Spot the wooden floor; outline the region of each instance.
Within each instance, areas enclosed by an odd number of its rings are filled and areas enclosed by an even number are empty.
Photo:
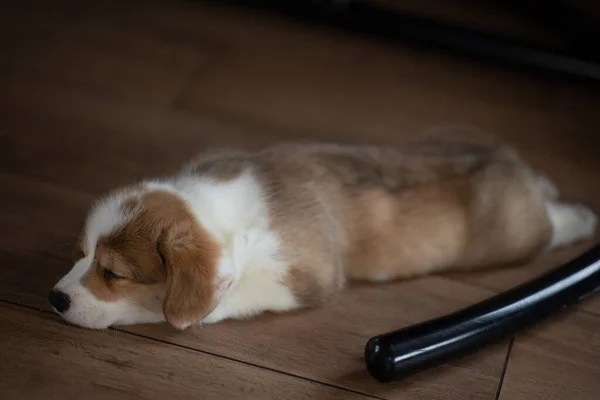
[[[600,94],[598,89],[398,46],[392,46],[331,31],[197,1],[112,1],[98,3],[22,1],[0,12],[0,323],[0,399],[158,399],[352,399],[357,398],[478,400],[599,399],[600,384],[600,295],[540,326],[473,355],[390,385],[377,384],[366,374],[362,359],[363,344],[373,335],[456,310],[530,278],[581,252],[588,243],[547,256],[531,265],[474,274],[452,274],[378,286],[355,286],[324,308],[279,316],[267,315],[244,322],[229,322],[181,333],[162,325],[91,331],[68,326],[51,313],[45,295],[60,276],[70,269],[70,249],[91,201],[106,190],[141,178],[170,173],[195,153],[210,146],[236,144],[254,146],[302,137],[394,145],[443,124],[473,124],[509,140],[529,161],[552,177],[568,198],[583,200],[600,213],[600,165],[598,131],[600,124]]]

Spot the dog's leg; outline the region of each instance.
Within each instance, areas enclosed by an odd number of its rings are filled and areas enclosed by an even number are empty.
[[[597,218],[593,211],[583,205],[553,201],[547,202],[547,210],[553,229],[551,247],[554,248],[571,244],[587,239],[592,236],[595,231],[597,223]]]

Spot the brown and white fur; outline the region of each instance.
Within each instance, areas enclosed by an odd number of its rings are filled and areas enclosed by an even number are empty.
[[[399,148],[389,148],[327,144],[284,144],[253,152],[225,150],[204,153],[172,177],[147,181],[115,191],[97,203],[89,214],[75,250],[75,263],[71,271],[58,282],[50,297],[64,320],[88,328],[103,328],[119,324],[156,323],[166,320],[179,330],[200,323],[213,323],[230,318],[244,318],[266,311],[283,311],[322,304],[342,289],[348,279],[384,281],[452,270],[467,270],[527,261],[545,250],[577,242],[593,235],[597,218],[587,207],[558,201],[558,191],[550,181],[525,165],[511,148],[500,144],[488,145],[448,140],[426,140]]]

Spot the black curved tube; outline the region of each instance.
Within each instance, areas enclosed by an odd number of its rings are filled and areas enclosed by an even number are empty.
[[[600,244],[597,245],[575,259],[533,280],[469,307],[445,316],[392,332],[371,338],[367,343],[365,349],[365,363],[370,374],[378,381],[385,382],[402,379],[409,375],[449,360],[469,353],[500,338],[507,337],[532,325],[570,305],[577,303],[600,288]]]
[[[291,17],[312,23],[322,24],[339,29],[392,41],[399,41],[481,58],[538,71],[547,71],[585,79],[590,82],[598,82],[600,78],[600,62],[593,47],[581,49],[576,52],[528,43],[509,38],[464,27],[377,5],[377,2],[352,0],[258,0],[250,1],[230,0],[233,4],[256,7],[261,10],[275,11]],[[569,22],[584,25],[579,18]],[[561,21],[564,26],[565,17],[561,15]],[[581,45],[582,39],[575,42]]]

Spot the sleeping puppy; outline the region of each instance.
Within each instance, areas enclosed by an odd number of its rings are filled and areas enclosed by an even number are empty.
[[[425,140],[398,148],[365,147],[328,144],[284,144],[253,152],[220,150],[204,153],[174,176],[164,179],[149,180],[112,192],[92,207],[75,248],[73,269],[58,282],[48,297],[54,308],[67,322],[85,327],[101,329],[114,325],[167,322],[181,330],[191,325],[212,323],[231,318],[244,318],[267,311],[279,312],[323,304],[342,289],[347,280],[354,279],[380,282],[451,270],[468,270],[527,261],[541,252],[589,238],[595,230],[596,216],[586,207],[559,201],[555,185],[523,163],[513,149],[501,144],[479,144],[456,140]]]

